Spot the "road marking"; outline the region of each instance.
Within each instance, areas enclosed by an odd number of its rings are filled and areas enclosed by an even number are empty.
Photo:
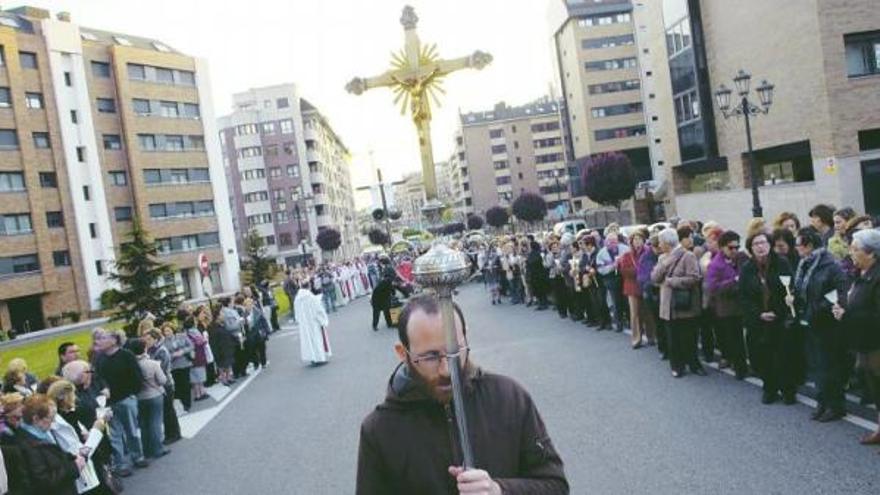
[[[199,432],[203,428],[227,406],[234,400],[236,396],[244,390],[263,370],[260,369],[251,373],[249,377],[238,387],[233,390],[225,399],[216,406],[207,409],[189,413],[179,418],[181,434],[184,438],[191,439],[195,437]]]

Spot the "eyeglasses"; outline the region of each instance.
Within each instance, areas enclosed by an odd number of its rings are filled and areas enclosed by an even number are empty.
[[[727,249],[732,250],[739,250],[740,246],[738,244],[736,245],[730,245],[726,246]]]
[[[442,361],[451,357],[466,357],[469,351],[469,346],[460,346],[458,353],[449,353],[432,351],[420,355],[414,356],[407,350],[406,352],[413,364],[424,368],[427,370],[434,370],[438,369]]]

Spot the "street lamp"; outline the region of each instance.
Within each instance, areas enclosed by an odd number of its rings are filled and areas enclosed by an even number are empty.
[[[774,85],[765,80],[755,89],[758,95],[760,107],[749,101],[748,97],[750,90],[751,75],[740,68],[733,80],[740,100],[735,106],[731,108],[731,98],[733,91],[723,84],[715,91],[716,102],[725,119],[744,116],[750,167],[753,206],[752,210],[754,218],[763,217],[759,195],[758,172],[754,154],[752,142],[750,118],[762,114],[767,114],[773,101]]]
[[[302,216],[299,203],[300,199],[305,202],[306,214],[312,206],[313,199],[314,199],[312,195],[307,195],[297,200],[294,204],[294,213],[297,220],[299,242],[301,255],[304,257],[306,253],[305,248],[306,244],[311,242],[310,238],[306,239],[303,238],[302,221]]]
[[[557,169],[554,173],[554,177],[556,185],[557,197],[557,207],[563,204],[561,195],[562,189],[561,191],[560,178],[567,172],[562,169]],[[560,220],[564,220],[564,216],[560,211]],[[568,206],[566,203],[566,212],[568,212]]]

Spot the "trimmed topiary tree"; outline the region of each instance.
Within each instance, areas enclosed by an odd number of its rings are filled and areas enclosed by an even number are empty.
[[[476,230],[482,228],[484,224],[484,220],[481,216],[472,214],[468,216],[467,221],[467,228],[470,230]]]
[[[523,192],[513,201],[512,208],[514,214],[517,218],[530,224],[544,219],[547,212],[547,205],[543,197],[538,194],[531,192]]]
[[[578,163],[582,169],[581,179],[584,192],[592,201],[605,206],[614,206],[619,210],[622,202],[633,197],[637,183],[635,170],[628,156],[619,152],[610,152],[592,155],[588,157],[579,159]]]
[[[316,242],[322,250],[331,253],[337,250],[341,245],[341,235],[339,231],[331,227],[320,229],[316,237]]]
[[[509,215],[507,209],[499,206],[490,207],[486,212],[486,222],[491,226],[497,228],[501,228],[508,223]]]
[[[372,244],[376,245],[380,245],[384,246],[389,244],[390,240],[386,232],[378,228],[372,228],[368,234],[368,238]]]

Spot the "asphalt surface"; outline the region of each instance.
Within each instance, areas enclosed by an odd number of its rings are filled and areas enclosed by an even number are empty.
[[[867,431],[845,421],[822,425],[809,420],[809,406],[761,405],[759,388],[710,369],[708,377],[671,378],[667,362],[660,361],[655,347],[631,351],[627,335],[597,331],[558,317],[553,311],[538,312],[522,306],[492,306],[479,284],[464,287],[458,297],[467,318],[473,359],[486,369],[514,377],[530,391],[559,450],[574,494],[704,494],[880,494],[880,449],[860,446],[857,439]],[[396,339],[396,330],[370,331],[370,304],[365,297],[332,314],[329,332],[334,355],[330,365],[314,368],[300,362],[297,336],[291,330],[274,335],[269,344],[270,366],[233,397],[215,407],[226,407],[195,435],[172,446],[172,453],[126,480],[126,492],[134,495],[187,494],[354,494],[360,420],[383,398],[387,379],[397,360],[391,348]]]

